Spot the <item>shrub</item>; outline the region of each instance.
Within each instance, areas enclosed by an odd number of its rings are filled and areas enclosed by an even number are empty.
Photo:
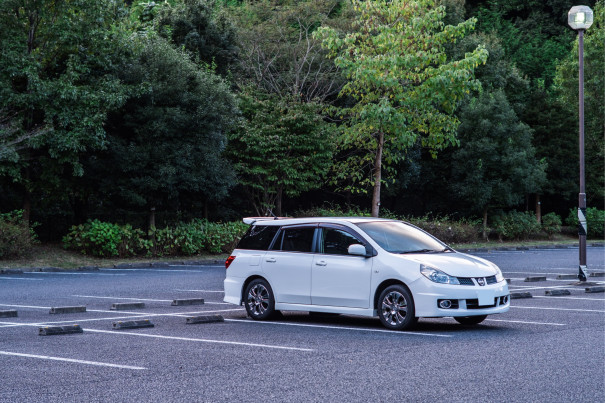
[[[542,216],[542,229],[548,236],[550,240],[554,234],[561,232],[562,220],[556,213],[552,212]]]
[[[592,207],[586,210],[587,227],[588,237],[593,238],[603,239],[605,232],[605,210],[600,210],[596,208]],[[579,221],[577,215],[577,208],[571,208],[568,216],[565,221],[567,225],[575,227],[579,226]]]
[[[23,256],[27,254],[31,251],[32,245],[38,241],[34,230],[26,224],[23,219],[23,210],[19,210],[8,213],[0,214],[0,259]]]
[[[371,216],[370,212],[362,210],[356,206],[349,206],[343,209],[339,205],[329,204],[324,204],[322,207],[316,207],[305,210],[300,210],[295,213],[295,217],[358,217]],[[384,213],[380,215],[384,217]]]
[[[405,219],[409,222],[423,229],[446,243],[461,243],[474,242],[479,239],[479,231],[480,221],[476,220],[461,220],[455,221],[446,216],[444,217],[436,217],[432,218],[427,215],[422,217]]]
[[[104,257],[118,256],[122,257],[127,256],[133,256],[145,249],[149,246],[143,239],[143,231],[138,229],[134,229],[129,225],[120,226],[116,224],[93,220],[81,225],[73,226],[70,231],[63,239],[64,248],[76,250],[84,254],[89,254]]]
[[[498,235],[500,240],[504,239],[527,239],[532,234],[540,232],[540,224],[538,223],[534,214],[530,212],[525,212],[511,211],[511,212],[494,217],[494,229]]]

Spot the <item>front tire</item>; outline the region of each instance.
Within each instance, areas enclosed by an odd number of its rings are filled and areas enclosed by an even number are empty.
[[[403,285],[392,285],[383,290],[378,299],[378,315],[381,322],[386,328],[393,330],[403,330],[411,328],[417,321],[415,314],[415,308],[413,299],[409,291]]]
[[[255,320],[265,320],[271,318],[275,313],[275,302],[272,290],[269,284],[263,279],[255,279],[246,287],[244,295],[244,304],[247,312],[250,317]]]
[[[484,321],[487,317],[487,315],[480,315],[478,316],[458,317],[454,317],[455,320],[459,323],[463,325],[470,326],[476,325]]]

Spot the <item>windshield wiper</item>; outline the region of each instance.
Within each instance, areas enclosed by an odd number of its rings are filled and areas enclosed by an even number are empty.
[[[416,250],[400,252],[400,254],[406,254],[423,253],[427,253],[440,252],[433,249],[419,249],[421,250]]]

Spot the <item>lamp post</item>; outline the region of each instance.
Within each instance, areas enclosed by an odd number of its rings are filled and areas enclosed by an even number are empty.
[[[579,43],[578,47],[579,49],[579,142],[580,164],[580,188],[578,208],[579,230],[579,270],[578,277],[580,281],[586,281],[588,276],[586,253],[586,237],[587,233],[586,212],[585,173],[584,142],[584,74],[583,43],[584,31],[588,29],[593,23],[593,12],[588,6],[573,6],[568,13],[568,23],[571,28],[578,31]]]

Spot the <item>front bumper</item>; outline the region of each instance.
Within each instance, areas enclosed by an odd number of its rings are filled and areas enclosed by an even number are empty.
[[[486,315],[508,312],[510,305],[510,300],[508,286],[506,281],[490,285],[482,286],[452,285],[435,283],[422,277],[411,285],[417,317],[452,317]],[[451,305],[448,309],[440,307],[438,303],[445,300],[450,301]]]

